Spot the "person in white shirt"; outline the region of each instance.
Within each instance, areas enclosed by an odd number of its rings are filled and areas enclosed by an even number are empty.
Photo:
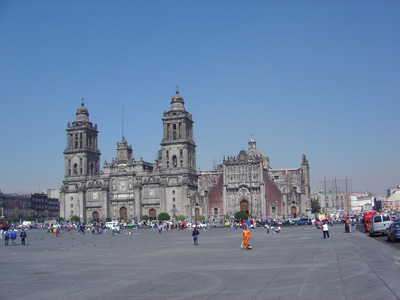
[[[328,225],[326,221],[324,221],[322,226],[323,234],[323,238],[324,240],[327,236],[328,240],[330,238],[329,234],[329,230]]]

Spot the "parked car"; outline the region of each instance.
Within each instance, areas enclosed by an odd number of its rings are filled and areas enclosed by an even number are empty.
[[[395,242],[396,240],[400,240],[400,222],[394,222],[389,226],[390,227],[386,229],[387,239],[390,242]]]
[[[312,225],[312,220],[307,218],[303,218],[299,220],[298,220],[296,224],[297,225]]]
[[[386,230],[391,224],[392,223],[390,215],[386,214],[380,214],[378,215],[374,215],[370,217],[369,224],[369,232],[370,236],[374,236],[378,233],[382,234],[386,234]]]

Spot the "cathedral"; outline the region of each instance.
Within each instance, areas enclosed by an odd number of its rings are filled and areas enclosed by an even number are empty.
[[[97,126],[90,122],[88,109],[84,105],[83,101],[77,111],[75,121],[67,125],[67,145],[64,151],[65,162],[65,173],[60,195],[60,216],[67,220],[76,215],[84,222],[97,221],[105,221],[106,217],[119,221],[140,220],[141,216],[147,215],[152,220],[156,219],[159,213],[166,212],[175,221],[179,215],[185,216],[186,220],[196,220],[201,215],[210,220],[222,220],[233,216],[237,211],[246,211],[252,218],[292,218],[310,211],[311,206],[310,193],[309,165],[305,154],[302,155],[301,167],[292,169],[272,169],[268,158],[256,149],[256,142],[252,137],[248,143],[248,151],[243,150],[236,156],[224,157],[223,162],[210,172],[196,170],[196,145],[193,139],[193,117],[185,110],[184,100],[177,90],[171,101],[170,110],[163,113],[163,136],[158,157],[152,163],[134,159],[132,148],[124,138],[116,146],[117,157],[110,162],[105,161],[100,171],[100,151],[98,147],[98,133]]]

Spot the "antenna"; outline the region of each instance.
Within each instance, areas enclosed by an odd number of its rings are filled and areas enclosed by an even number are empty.
[[[122,137],[124,137],[124,105],[122,105]]]

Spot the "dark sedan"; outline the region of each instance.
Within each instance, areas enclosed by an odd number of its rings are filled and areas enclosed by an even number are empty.
[[[386,230],[387,235],[387,239],[389,242],[393,242],[397,240],[400,240],[400,222],[393,222]]]

